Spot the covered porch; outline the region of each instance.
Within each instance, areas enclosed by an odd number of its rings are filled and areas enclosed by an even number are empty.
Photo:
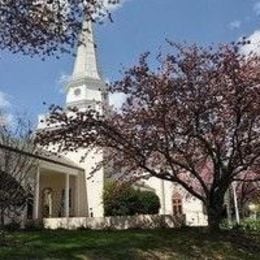
[[[37,169],[35,180],[34,196],[33,215],[33,219],[55,218],[84,217],[88,216],[87,194],[85,180],[84,170],[80,168],[68,159],[64,158],[55,159],[55,160],[52,159],[40,160]]]

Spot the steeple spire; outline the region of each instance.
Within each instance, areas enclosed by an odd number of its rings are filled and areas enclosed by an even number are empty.
[[[86,78],[84,77],[95,79],[101,79],[99,71],[98,72],[97,58],[95,45],[93,32],[92,23],[91,21],[85,21],[83,24],[82,32],[79,39],[79,45],[77,51],[77,53],[72,76],[72,80],[75,79]]]
[[[93,34],[93,30],[91,21],[84,21],[82,31],[80,35],[78,48],[73,71],[72,76],[68,83],[66,87],[67,92],[66,101],[66,106],[75,106],[79,108],[85,110],[91,107],[95,108],[97,103],[105,101],[104,94],[106,88],[106,84],[102,79],[98,69],[97,60],[96,50],[95,45],[95,40]]]

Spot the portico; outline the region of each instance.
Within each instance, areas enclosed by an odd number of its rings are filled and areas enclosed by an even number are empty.
[[[64,217],[68,218],[71,217],[88,216],[87,203],[87,194],[84,174],[84,170],[76,166],[70,161],[64,158],[60,159],[61,158],[52,161],[53,162],[40,160],[37,167],[37,171],[35,175],[34,204],[33,219],[54,218]]]

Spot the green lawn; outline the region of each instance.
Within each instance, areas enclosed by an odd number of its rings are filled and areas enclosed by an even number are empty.
[[[193,229],[170,230],[106,231],[62,231],[64,230],[55,231],[19,232],[9,233],[7,237],[7,244],[0,246],[0,259],[102,259],[199,259],[260,259],[260,234],[240,234],[233,232],[225,232],[218,234],[211,235],[199,229]]]

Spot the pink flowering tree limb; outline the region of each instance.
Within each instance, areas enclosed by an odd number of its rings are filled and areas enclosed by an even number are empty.
[[[101,22],[107,15],[111,20],[111,16],[105,2],[111,6],[119,3],[121,0],[112,0],[108,1],[100,0],[0,0],[0,20],[1,24],[0,31],[0,49],[9,51],[13,53],[19,53],[32,56],[39,55],[44,57],[54,55],[58,57],[62,53],[66,53],[70,52],[77,42],[78,36],[82,29],[82,23],[84,19],[90,20],[94,22]]]

